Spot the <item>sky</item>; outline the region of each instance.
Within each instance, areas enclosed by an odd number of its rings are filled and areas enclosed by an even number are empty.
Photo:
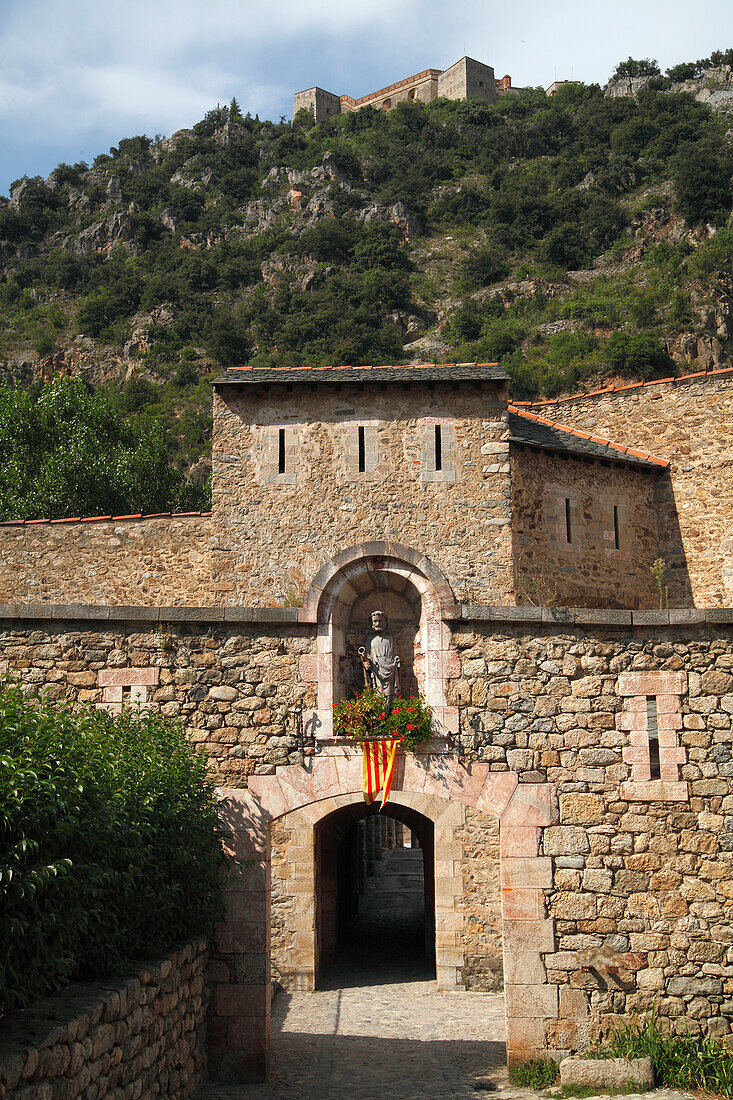
[[[47,175],[59,162],[91,161],[121,138],[143,133],[168,135],[199,120],[207,110],[236,96],[242,110],[275,120],[292,114],[292,93],[316,84],[338,94],[362,95],[429,67],[444,68],[465,54],[494,66],[497,77],[509,72],[515,85],[548,86],[555,78],[605,83],[617,63],[628,56],[657,58],[662,69],[733,46],[733,4],[728,0],[449,0],[163,0],[0,0],[0,194],[7,194],[11,182],[25,175]]]

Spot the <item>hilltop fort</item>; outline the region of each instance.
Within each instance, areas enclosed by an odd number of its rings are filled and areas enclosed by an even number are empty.
[[[426,102],[442,97],[450,99],[477,99],[493,102],[501,95],[513,91],[509,74],[497,80],[491,66],[465,56],[444,70],[430,68],[356,99],[348,95],[337,95],[316,86],[294,94],[293,116],[303,108],[312,111],[316,124],[334,115],[356,111],[368,105],[387,111],[401,102],[415,100]]]

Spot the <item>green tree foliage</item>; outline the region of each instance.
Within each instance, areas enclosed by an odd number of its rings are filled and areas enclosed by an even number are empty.
[[[631,79],[640,77],[660,75],[660,69],[657,61],[648,58],[642,59],[634,59],[630,57],[625,61],[620,62],[616,67],[612,75],[612,79]]]
[[[192,750],[181,728],[156,713],[126,711],[116,717],[82,706],[50,706],[7,683],[0,688],[0,886],[4,902],[0,914],[0,1013],[20,1008],[74,980],[106,979],[129,959],[153,956],[174,940],[208,933],[220,911],[219,872],[221,859],[216,798],[204,756]]]
[[[733,155],[711,138],[703,141],[681,143],[672,162],[672,177],[674,182],[676,206],[687,222],[693,225],[709,223],[722,226],[729,215],[733,201],[731,178],[733,174]]]
[[[169,457],[162,425],[156,420],[135,421],[114,406],[101,392],[90,393],[82,383],[65,380],[29,391],[19,386],[0,385],[0,515],[3,519],[44,518],[165,511],[176,507],[181,499],[191,507],[207,506],[203,492],[197,506],[192,488],[186,484]]]

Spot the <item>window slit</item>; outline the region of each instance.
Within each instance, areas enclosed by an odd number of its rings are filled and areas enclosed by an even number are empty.
[[[646,701],[647,707],[647,724],[649,751],[650,767],[650,779],[657,780],[661,778],[660,764],[659,741],[657,714],[657,704],[656,697],[648,696]]]
[[[364,426],[358,426],[358,468],[359,472],[365,472],[365,430]]]
[[[434,429],[435,451],[435,470],[438,471],[442,470],[442,440],[441,425],[435,425]]]
[[[571,514],[571,505],[570,498],[565,498],[565,514],[566,536],[566,540],[569,545],[572,541]]]
[[[619,521],[618,506],[614,504],[613,508],[614,530],[614,541],[616,550],[620,550],[620,536]]]
[[[284,475],[286,466],[285,459],[285,429],[281,427],[278,431],[278,472]]]

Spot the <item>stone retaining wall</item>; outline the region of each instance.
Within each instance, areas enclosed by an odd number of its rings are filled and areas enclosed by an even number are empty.
[[[39,521],[0,524],[0,602],[11,603],[19,599],[35,603],[115,604],[122,603],[193,605],[212,602],[210,557],[211,515],[196,514],[134,517],[111,517],[87,520]]]
[[[92,1100],[152,1097],[192,1098],[204,1078],[206,1059],[206,1018],[208,995],[205,975],[208,953],[206,941],[198,940],[176,946],[164,959],[138,965],[129,979],[107,983],[75,984],[21,1012],[0,1020],[0,1096],[6,1100]]]

